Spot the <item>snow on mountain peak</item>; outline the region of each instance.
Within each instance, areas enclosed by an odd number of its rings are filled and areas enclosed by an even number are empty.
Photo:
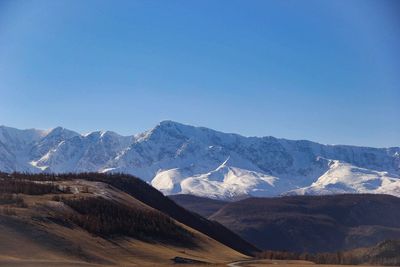
[[[32,130],[21,130],[0,126],[0,171],[63,172],[95,171],[102,172],[123,172],[135,175],[145,180],[166,194],[186,193],[217,198],[235,198],[248,195],[263,196],[273,196],[283,194],[324,194],[354,192],[387,193],[400,196],[400,147],[386,149],[335,145],[324,145],[304,140],[295,141],[270,137],[246,137],[239,135],[219,132],[208,128],[191,126],[172,121],[162,121],[152,129],[134,136],[123,136],[110,131],[97,131],[82,135],[58,126],[50,131]]]
[[[47,130],[30,129],[20,130],[15,128],[4,126],[0,126],[0,141],[3,142],[8,142],[12,140],[18,142],[31,143],[38,140],[43,137],[47,134]]]

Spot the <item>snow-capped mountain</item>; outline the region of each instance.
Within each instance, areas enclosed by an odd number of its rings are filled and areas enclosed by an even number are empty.
[[[400,181],[399,177],[393,177],[385,171],[381,172],[354,166],[348,163],[344,163],[337,160],[332,160],[328,171],[318,178],[318,180],[310,185],[310,186],[290,191],[286,194],[304,195],[325,194],[358,193],[365,193],[388,194],[400,196]]]
[[[59,127],[49,131],[33,130],[20,130],[2,126],[0,130],[0,170],[8,172],[15,171],[44,172],[79,172],[86,171],[109,172],[122,172],[132,174],[145,180],[166,194],[186,193],[215,198],[236,198],[248,195],[259,196],[273,196],[283,194],[379,193],[385,193],[400,196],[400,147],[386,148],[374,148],[339,145],[324,145],[309,141],[295,141],[270,137],[246,137],[235,134],[228,134],[201,127],[195,127],[165,120],[149,131],[133,136],[122,136],[112,132],[94,132],[84,135]]]

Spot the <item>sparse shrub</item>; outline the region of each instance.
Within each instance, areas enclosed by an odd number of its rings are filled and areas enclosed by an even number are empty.
[[[16,203],[17,200],[15,196],[13,195],[15,194],[4,193],[2,194],[0,194],[0,204],[4,205],[5,204],[11,204]]]
[[[2,193],[1,195],[0,193],[0,205],[10,204],[14,204],[19,207],[24,208],[28,207],[27,206],[23,198],[15,194],[6,193]]]
[[[58,185],[58,190],[63,193],[66,194],[71,194],[72,192],[71,187],[69,186],[62,185]]]
[[[85,186],[82,187],[81,192],[82,193],[89,193],[90,191],[89,192],[89,187],[85,185]]]
[[[67,187],[63,188],[63,193],[68,193],[68,194],[72,193],[71,187],[69,186],[65,186]]]
[[[24,200],[23,198],[19,197],[18,198],[18,199],[16,203],[15,203],[17,207],[24,208],[28,208],[28,206]]]
[[[8,206],[4,207],[2,207],[1,211],[3,215],[11,216],[16,215],[16,211],[12,208]]]
[[[62,199],[63,198],[58,195],[54,195],[52,198],[53,202],[54,201],[60,202]]]

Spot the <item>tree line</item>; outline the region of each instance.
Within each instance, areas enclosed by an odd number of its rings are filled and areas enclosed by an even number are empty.
[[[361,265],[367,264],[372,265],[400,266],[400,240],[388,240],[382,242],[371,248],[361,248],[345,251],[318,253],[301,253],[282,251],[265,251],[258,253],[256,257],[260,259],[281,260],[300,260],[311,261],[320,264]]]
[[[128,236],[148,241],[155,240],[162,240],[175,241],[181,243],[191,244],[191,234],[187,231],[178,225],[171,219],[162,213],[157,211],[139,207],[130,207],[99,197],[87,197],[83,198],[63,198],[60,200],[78,212],[70,215],[69,219],[84,229],[93,234],[105,237]]]
[[[13,194],[17,194],[40,195],[54,193],[61,193],[61,190],[55,185],[51,183],[41,183],[30,181],[22,180],[6,179],[2,178],[4,179],[0,179],[0,194],[7,194],[5,193]]]

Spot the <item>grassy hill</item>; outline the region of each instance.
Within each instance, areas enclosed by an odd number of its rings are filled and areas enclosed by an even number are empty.
[[[74,175],[50,175],[46,174],[36,175],[14,174],[10,175],[2,173],[0,177],[0,256],[0,265],[13,266],[73,266],[134,265],[142,266],[151,265],[170,265],[172,258],[178,257],[213,263],[222,263],[246,257],[245,255],[224,244],[237,241],[239,245],[247,245],[247,243],[218,223],[211,222],[180,207],[148,185],[131,176],[94,174]],[[248,244],[248,251],[255,249]],[[118,187],[125,188],[121,191]],[[207,232],[215,237],[210,237]],[[219,231],[219,235],[214,233]]]

